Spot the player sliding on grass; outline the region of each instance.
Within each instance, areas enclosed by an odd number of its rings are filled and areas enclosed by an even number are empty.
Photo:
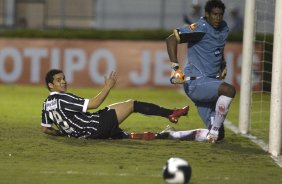
[[[207,136],[207,141],[213,143],[224,138],[224,128],[223,123],[227,115],[230,104],[236,93],[235,88],[222,80],[226,75],[226,62],[224,56],[224,48],[228,35],[229,29],[226,23],[223,19],[225,9],[225,5],[219,0],[208,0],[205,6],[205,16],[200,18],[198,22],[190,25],[175,29],[173,33],[166,40],[168,54],[172,65],[171,64],[173,70],[171,80],[172,83],[184,83],[184,89],[188,97],[194,102],[203,121],[210,130]],[[184,76],[180,69],[177,58],[177,45],[181,43],[188,43],[188,60],[184,70],[185,78],[177,78],[177,76]]]
[[[42,112],[42,121],[41,123],[43,132],[47,134],[58,136],[59,135],[66,135],[72,137],[81,138],[104,139],[110,138],[115,139],[126,138],[130,138],[128,134],[118,127],[130,114],[135,112],[148,115],[160,116],[166,118],[172,123],[176,123],[181,116],[186,116],[190,107],[187,106],[181,109],[176,109],[174,110],[161,107],[155,104],[133,100],[129,100],[122,102],[112,104],[103,109],[93,113],[87,112],[87,110],[99,108],[108,95],[110,91],[116,83],[117,77],[115,72],[113,72],[106,78],[105,76],[105,85],[99,94],[93,98],[89,99],[82,98],[72,94],[66,93],[67,89],[67,84],[63,72],[60,70],[53,69],[46,74],[45,81],[50,94],[44,102]],[[53,125],[56,125],[57,129],[53,128]]]

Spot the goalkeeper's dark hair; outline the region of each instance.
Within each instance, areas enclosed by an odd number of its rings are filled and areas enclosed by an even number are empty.
[[[220,0],[211,0],[207,1],[207,2],[205,6],[205,12],[209,13],[210,14],[213,8],[219,8],[223,10],[223,15],[225,11],[225,6],[223,2]]]
[[[61,73],[63,73],[63,71],[61,70],[56,69],[52,69],[48,71],[45,77],[45,79],[46,87],[47,87],[49,91],[51,91],[48,85],[49,83],[53,83],[54,77],[53,79],[54,75]]]

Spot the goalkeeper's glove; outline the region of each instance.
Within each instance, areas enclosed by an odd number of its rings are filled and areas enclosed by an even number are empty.
[[[224,80],[227,74],[227,70],[225,67],[223,70],[219,72],[218,78],[222,79],[223,80]]]
[[[227,74],[226,62],[224,60],[221,65],[220,70],[217,76],[217,78],[224,80]]]
[[[184,80],[185,76],[182,71],[181,71],[178,63],[172,63],[171,66],[172,70],[170,78],[170,82],[173,84],[180,84],[184,83]]]

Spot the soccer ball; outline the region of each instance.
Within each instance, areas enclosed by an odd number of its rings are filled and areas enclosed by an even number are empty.
[[[164,167],[163,168],[163,178],[167,184],[185,184],[189,183],[191,177],[192,171],[190,164],[185,160],[181,158],[175,157],[173,157],[168,159]]]

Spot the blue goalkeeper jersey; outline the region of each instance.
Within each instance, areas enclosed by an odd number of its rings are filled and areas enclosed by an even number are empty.
[[[229,29],[225,21],[222,21],[219,28],[215,29],[206,21],[204,17],[201,17],[198,22],[193,24],[178,28],[174,30],[174,33],[178,39],[179,43],[188,43],[188,61],[184,69],[185,76],[199,77],[200,76],[212,77],[212,78],[216,77],[220,69],[221,64],[224,56],[223,57],[224,48],[228,35]]]

